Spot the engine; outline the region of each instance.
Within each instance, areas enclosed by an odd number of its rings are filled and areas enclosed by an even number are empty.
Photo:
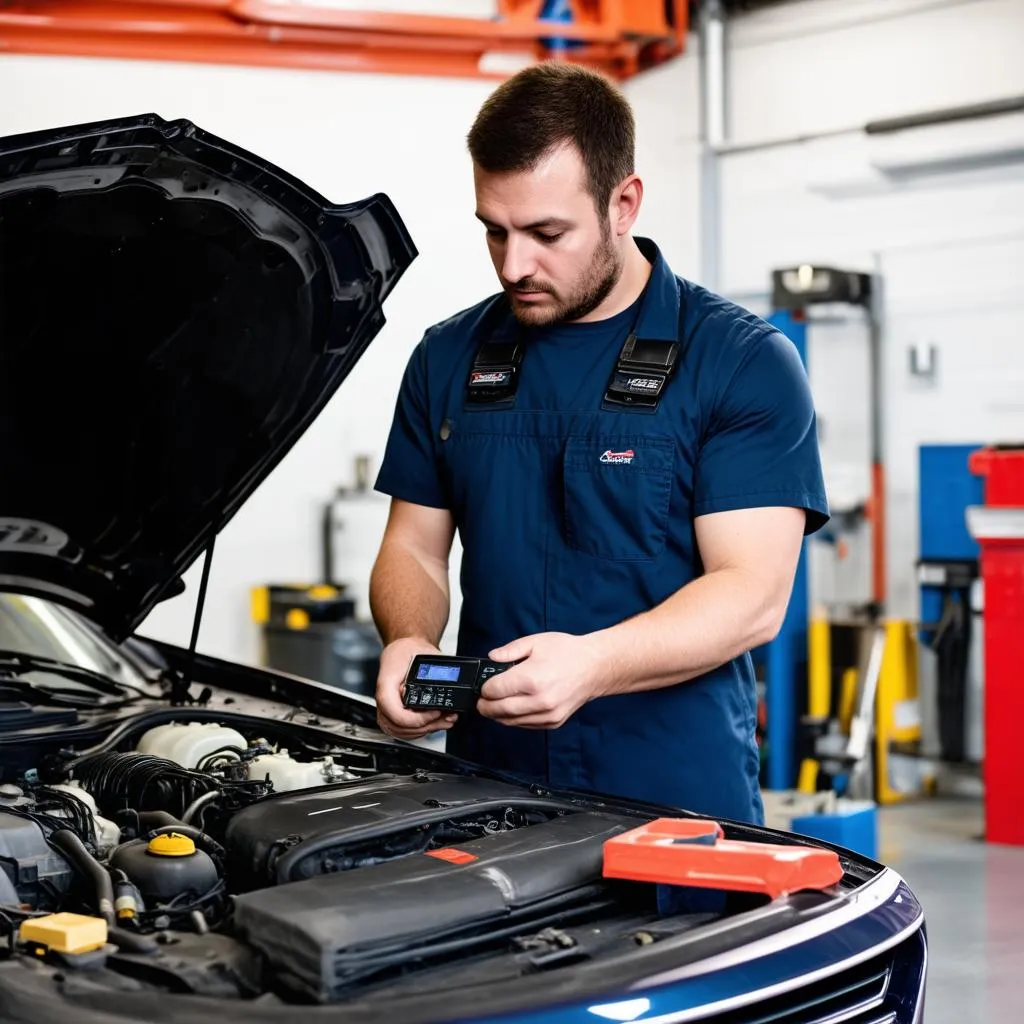
[[[168,928],[186,928],[204,933],[224,917],[228,883],[225,847],[218,840],[235,813],[268,797],[354,779],[331,755],[296,755],[259,737],[248,739],[236,729],[222,724],[189,722],[160,725],[143,733],[131,750],[106,750],[58,764],[49,763],[27,776],[22,785],[0,785],[0,904],[28,906],[34,911],[51,911],[77,904],[94,911],[112,909],[116,926],[140,934]],[[92,882],[91,892],[83,892],[83,882]]]
[[[490,921],[507,930],[518,920],[528,932],[531,921],[591,906],[600,882],[600,850],[605,839],[636,824],[636,819],[588,811],[536,795],[527,787],[474,776],[421,771],[379,771],[362,756],[279,736],[271,741],[228,722],[177,722],[153,727],[129,743],[48,762],[0,791],[0,921],[49,952],[72,964],[78,956],[102,956],[102,969],[89,972],[92,980],[126,976],[173,989],[243,998],[274,990],[287,1000],[337,1001],[359,980],[401,964],[405,947],[415,962],[427,963],[432,947],[416,937],[444,900],[446,951],[456,947],[461,928],[471,945]],[[85,951],[53,947],[52,923],[61,919],[105,929],[98,949]],[[382,964],[373,965],[373,947],[380,947]]]

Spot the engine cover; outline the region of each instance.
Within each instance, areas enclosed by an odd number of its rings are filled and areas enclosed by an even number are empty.
[[[271,796],[236,813],[227,828],[225,843],[229,852],[229,874],[236,891],[302,879],[418,852],[429,838],[423,828],[433,819],[454,817],[478,807],[481,814],[498,814],[509,801],[523,806],[546,803],[531,797],[527,789],[486,779],[440,774],[418,773],[412,776],[380,775],[368,779]],[[383,843],[381,837],[391,833],[392,837]],[[449,809],[452,815],[438,814]]]
[[[351,985],[388,971],[453,955],[458,949],[481,944],[527,929],[570,919],[574,911],[603,889],[602,869],[604,843],[636,825],[636,819],[599,812],[579,812],[523,829],[489,836],[423,856],[413,856],[363,869],[304,881],[236,897],[234,922],[240,937],[260,950],[289,987],[323,1004],[340,998]]]

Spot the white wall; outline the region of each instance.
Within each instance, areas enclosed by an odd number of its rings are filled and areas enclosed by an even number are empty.
[[[1024,94],[1024,0],[815,0],[771,7],[733,22],[730,33],[730,144],[750,148],[723,158],[722,288],[762,312],[771,268],[811,261],[881,273],[884,287],[884,442],[888,476],[888,587],[893,614],[916,615],[917,450],[920,443],[1012,440],[1024,438],[1024,115],[867,138],[858,128],[868,121]],[[866,335],[854,321],[811,326],[811,380],[824,426],[823,449],[829,477],[867,480]],[[828,573],[832,555],[814,561],[819,591],[867,594],[869,561],[862,557],[837,580]],[[909,373],[908,348],[917,343],[936,345],[939,375],[929,384]],[[972,156],[977,167],[938,171],[933,162]],[[916,164],[918,173],[893,176],[892,169]]]
[[[494,291],[496,285],[478,223],[473,218],[472,178],[463,140],[478,107],[495,83],[486,81],[426,79],[103,60],[5,56],[0,62],[0,95],[19,99],[0,105],[0,135],[151,110],[167,118],[184,117],[283,166],[338,203],[383,190],[391,196],[410,229],[421,255],[386,306],[387,326],[327,410],[218,539],[199,647],[215,655],[256,661],[259,635],[249,617],[249,588],[267,581],[316,580],[319,569],[318,510],[339,483],[350,483],[354,455],[368,454],[375,475],[389,426],[393,402],[405,361],[426,327]],[[691,155],[696,137],[695,58],[688,57],[629,85],[638,117],[640,163],[648,188],[640,228],[656,237],[680,273],[694,273],[697,259],[697,178]],[[337,565],[362,598],[386,513],[386,502],[368,495],[342,507]],[[188,642],[199,574],[198,564],[187,575],[188,592],[154,611],[140,631],[175,642]],[[449,0],[453,13],[465,13],[465,0]]]

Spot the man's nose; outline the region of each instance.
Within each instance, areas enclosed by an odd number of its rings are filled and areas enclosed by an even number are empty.
[[[531,277],[536,273],[537,269],[533,248],[529,241],[521,238],[509,237],[506,241],[502,270],[502,274],[506,281],[512,284]]]

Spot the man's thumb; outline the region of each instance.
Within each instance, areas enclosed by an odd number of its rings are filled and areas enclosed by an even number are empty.
[[[492,660],[504,662],[522,660],[529,656],[532,651],[532,640],[527,637],[518,639],[491,651],[489,656]]]

